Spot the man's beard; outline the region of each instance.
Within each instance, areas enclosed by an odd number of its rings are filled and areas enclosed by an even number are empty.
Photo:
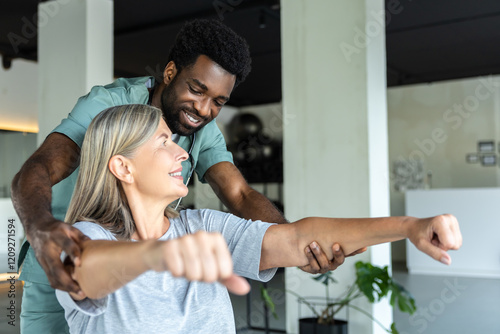
[[[163,114],[166,122],[172,133],[177,134],[183,136],[189,136],[196,132],[200,130],[209,123],[207,119],[200,116],[196,110],[187,106],[178,108],[175,107],[175,102],[177,99],[177,97],[173,90],[171,90],[167,87],[165,87],[165,91],[163,92],[161,101]],[[189,114],[196,115],[202,124],[196,127],[190,126],[189,124],[181,123],[181,117],[185,117],[180,113],[186,112]]]

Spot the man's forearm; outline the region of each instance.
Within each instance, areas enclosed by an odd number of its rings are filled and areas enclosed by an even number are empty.
[[[43,226],[47,221],[54,220],[51,211],[52,186],[59,182],[71,174],[78,167],[80,149],[70,138],[58,133],[54,133],[49,135],[40,148],[28,159],[14,178],[12,184],[12,197],[14,206],[19,216],[27,234],[29,241],[32,230],[37,230],[38,225]]]
[[[243,200],[239,203],[240,205],[230,208],[231,212],[236,215],[245,219],[260,220],[265,222],[281,224],[288,222],[275,206],[265,196],[253,189],[251,189],[248,193],[244,195]]]
[[[46,169],[35,163],[27,163],[14,178],[12,184],[12,199],[14,207],[24,227],[29,242],[31,242],[30,238],[32,230],[37,228],[37,225],[53,218],[51,211],[51,198],[52,198],[50,178]]]

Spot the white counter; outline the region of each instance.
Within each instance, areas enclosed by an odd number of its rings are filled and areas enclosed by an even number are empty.
[[[407,191],[406,196],[406,212],[408,216],[426,217],[444,213],[454,214],[458,219],[463,237],[463,247],[458,251],[450,251],[453,263],[449,266],[443,265],[417,250],[414,245],[407,241],[407,264],[409,273],[500,278],[500,188],[468,188],[466,189],[444,189]]]

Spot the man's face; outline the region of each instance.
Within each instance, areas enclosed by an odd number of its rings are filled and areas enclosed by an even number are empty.
[[[178,72],[167,85],[163,91],[161,97],[161,108],[166,119],[168,127],[175,133],[184,136],[188,136],[199,130],[215,118],[216,118],[221,108],[229,99],[230,95],[235,83],[235,76],[226,71],[216,63],[206,56],[200,55],[192,67],[187,67]]]

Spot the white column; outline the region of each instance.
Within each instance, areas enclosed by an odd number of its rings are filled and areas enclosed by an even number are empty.
[[[113,2],[109,0],[54,0],[39,4],[38,13],[38,51],[39,73],[39,124],[38,143],[41,144],[50,131],[69,113],[79,97],[87,93],[93,85],[111,83],[113,76]]]
[[[286,218],[293,220],[308,216],[353,217],[387,216],[389,212],[389,199],[386,94],[384,0],[358,0],[354,1],[330,0],[295,0],[281,2],[284,134],[284,202]],[[359,260],[370,261],[382,266],[390,263],[390,248],[386,245],[371,248],[366,253],[347,260],[334,274],[338,281],[331,293],[336,296],[341,295],[354,280],[354,263]],[[286,288],[305,296],[325,296],[324,287],[296,268],[286,269]],[[349,316],[349,333],[382,333],[378,326],[365,316],[351,309]],[[393,314],[386,302],[372,306],[366,302],[356,303],[389,327]],[[298,307],[294,297],[287,294],[287,332],[298,333]]]

